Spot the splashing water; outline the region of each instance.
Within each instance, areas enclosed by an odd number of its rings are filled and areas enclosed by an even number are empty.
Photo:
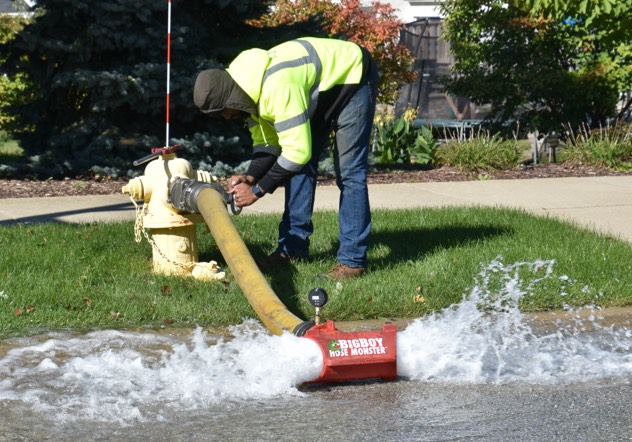
[[[481,271],[472,290],[458,305],[414,322],[397,335],[398,374],[415,380],[484,383],[525,382],[535,384],[551,384],[583,382],[614,378],[624,381],[632,375],[632,331],[627,328],[604,327],[599,324],[598,312],[592,307],[577,310],[571,321],[557,321],[555,330],[549,333],[537,332],[518,308],[520,300],[536,291],[538,284],[553,277],[554,260],[517,263],[506,265],[498,257]],[[581,319],[582,310],[589,310],[590,327],[586,327]],[[532,276],[525,281],[521,275],[526,274]],[[559,280],[570,281],[564,274]]]
[[[184,339],[170,335],[113,331],[100,331],[81,336],[53,334],[43,343],[29,342],[8,350],[0,359],[0,404],[54,414],[59,421],[85,420],[129,425],[136,421],[166,421],[172,413],[200,410],[214,404],[231,403],[238,405],[246,401],[305,395],[296,387],[319,376],[323,362],[320,350],[311,340],[290,335],[272,336],[255,321],[248,321],[230,329],[233,339],[212,338],[200,329]],[[499,384],[513,382],[540,384],[592,381],[606,379],[627,382],[632,373],[632,331],[624,327],[604,327],[599,324],[598,312],[592,312],[590,332],[579,321],[559,322],[553,332],[536,332],[518,308],[520,300],[537,290],[538,284],[553,277],[554,261],[539,261],[506,265],[498,258],[482,269],[475,279],[473,288],[460,303],[439,313],[415,321],[397,335],[398,374],[410,380]]]
[[[152,420],[162,420],[163,416],[172,412],[200,409],[224,401],[239,401],[301,394],[295,386],[318,377],[323,363],[321,351],[314,342],[291,335],[272,336],[256,322],[251,320],[229,329],[235,339],[209,342],[208,337],[201,329],[196,329],[189,345],[169,336],[115,331],[101,331],[68,339],[51,339],[41,344],[12,349],[0,362],[0,404],[4,401],[19,401],[43,413],[54,412],[60,420],[119,421],[123,426],[136,419],[145,420],[150,412]]]

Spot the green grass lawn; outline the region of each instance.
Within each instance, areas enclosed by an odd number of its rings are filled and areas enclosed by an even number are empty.
[[[324,317],[340,320],[422,316],[459,302],[479,281],[481,271],[495,260],[508,265],[554,259],[549,274],[545,265],[516,265],[516,277],[526,294],[519,303],[524,311],[536,311],[583,305],[624,306],[632,304],[632,244],[551,219],[535,217],[520,211],[488,208],[445,208],[387,211],[374,211],[370,271],[362,278],[342,283],[317,278],[334,265],[337,246],[337,213],[321,211],[314,216],[316,231],[312,239],[312,260],[266,273],[272,288],[291,311],[304,318],[310,317],[314,309],[307,303],[307,294],[312,287],[321,286],[329,292],[330,302],[324,309]],[[223,281],[203,282],[188,278],[154,275],[151,270],[151,250],[146,241],[139,245],[134,242],[133,223],[43,224],[0,227],[0,336],[25,335],[52,330],[84,330],[98,328],[221,326],[240,322],[254,313],[229,272]],[[275,249],[278,215],[250,215],[233,218],[253,256],[259,257]],[[204,226],[200,225],[198,231],[202,261],[216,260],[222,265],[224,260]],[[505,284],[506,274],[489,272],[497,276],[486,283],[491,297]]]
[[[9,138],[4,134],[0,131],[0,164],[14,162],[22,160],[24,155],[23,149],[19,146],[17,141]]]

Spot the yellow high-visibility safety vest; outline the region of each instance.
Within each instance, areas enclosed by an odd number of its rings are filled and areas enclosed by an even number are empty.
[[[285,170],[298,171],[311,159],[311,134],[309,120],[313,115],[317,105],[319,93],[330,90],[334,86],[358,84],[361,80],[363,69],[361,48],[356,44],[339,40],[315,38],[302,38],[281,44],[267,51],[260,49],[250,49],[239,54],[227,69],[229,74],[257,105],[259,116],[251,115],[250,131],[256,151],[266,151],[280,156],[278,162]]]

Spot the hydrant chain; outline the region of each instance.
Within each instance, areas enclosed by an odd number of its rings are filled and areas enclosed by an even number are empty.
[[[143,217],[147,210],[146,204],[143,204],[142,209],[132,197],[131,199],[136,209],[135,229],[135,240],[137,243],[141,243],[142,239],[141,235],[145,237],[148,242],[159,255],[168,262],[176,266],[189,269],[200,263],[188,263],[178,262],[171,259],[163,252],[149,235],[143,225]]]
[[[136,201],[130,194],[130,199],[133,204],[135,208],[135,219],[134,230],[135,242],[140,244],[142,240],[142,232],[144,231],[143,222],[143,217],[146,213],[146,207],[145,203],[141,208]]]

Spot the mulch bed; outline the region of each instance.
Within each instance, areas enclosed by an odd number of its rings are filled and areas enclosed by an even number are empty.
[[[583,166],[570,166],[562,164],[541,164],[536,166],[530,165],[523,166],[510,170],[506,170],[480,173],[466,173],[447,167],[437,169],[425,170],[411,166],[387,169],[383,168],[372,171],[368,178],[369,184],[409,183],[430,182],[469,181],[480,179],[492,179],[496,180],[515,179],[529,179],[563,177],[616,176],[632,176],[632,172],[619,172]],[[11,198],[46,197],[121,194],[122,187],[129,181],[100,176],[91,178],[76,179],[48,180],[42,181],[27,179],[0,179],[0,199]],[[318,185],[333,185],[335,181],[331,178],[321,177]]]

